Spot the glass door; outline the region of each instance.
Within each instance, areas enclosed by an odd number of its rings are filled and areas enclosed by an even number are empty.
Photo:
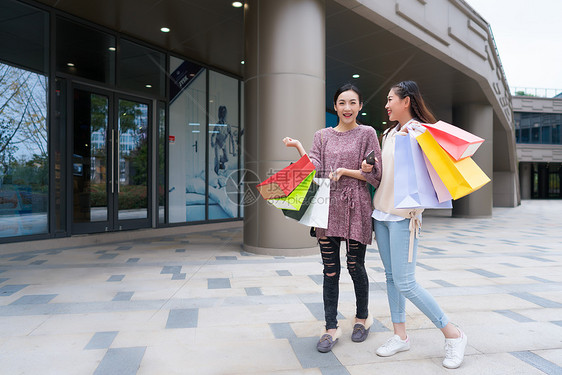
[[[72,195],[71,213],[72,219],[72,234],[90,233],[149,227],[151,216],[150,203],[150,157],[151,153],[149,135],[151,112],[150,102],[116,95],[112,93],[86,88],[74,87],[73,92],[73,104],[71,154],[72,186],[70,190]]]
[[[110,213],[113,209],[113,201],[109,195],[111,180],[111,124],[113,119],[112,112],[112,96],[105,92],[96,92],[75,88],[73,92],[72,140],[71,155],[70,154],[72,177],[72,202],[71,206],[72,220],[72,233],[88,233],[106,231],[110,230],[112,222]]]
[[[149,226],[150,188],[150,161],[151,149],[149,139],[149,126],[151,114],[150,103],[123,97],[118,97],[117,102],[118,119],[115,130],[115,156],[115,184],[116,193],[114,197],[115,201],[117,229],[129,229]]]

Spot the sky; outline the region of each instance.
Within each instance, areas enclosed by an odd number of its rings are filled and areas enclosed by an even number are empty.
[[[562,89],[562,0],[464,0],[490,24],[507,80],[510,88],[519,87],[558,89],[559,93]]]

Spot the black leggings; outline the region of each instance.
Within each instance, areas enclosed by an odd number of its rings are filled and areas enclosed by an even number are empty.
[[[320,248],[324,267],[323,288],[323,296],[326,325],[326,329],[333,329],[337,328],[337,312],[339,293],[339,280],[341,267],[340,260],[340,245],[343,238],[337,237],[326,237],[319,239]],[[366,245],[351,239],[347,241],[347,267],[354,284],[356,299],[356,317],[359,319],[366,319],[368,315],[368,306],[369,282],[365,266],[365,261]]]

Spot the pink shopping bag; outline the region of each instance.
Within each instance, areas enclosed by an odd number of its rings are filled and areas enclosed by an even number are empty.
[[[460,128],[442,121],[439,121],[434,124],[423,124],[439,144],[451,157],[457,161],[473,155],[479,147],[485,140]]]

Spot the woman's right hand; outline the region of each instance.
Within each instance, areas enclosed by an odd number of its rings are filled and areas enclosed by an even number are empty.
[[[288,137],[285,137],[283,140],[284,144],[288,147],[293,147],[298,148],[301,144],[299,140]]]
[[[374,166],[370,164],[367,163],[366,160],[364,160],[362,161],[361,170],[366,173],[370,173],[373,169]],[[375,160],[376,161],[378,161],[376,157]]]

